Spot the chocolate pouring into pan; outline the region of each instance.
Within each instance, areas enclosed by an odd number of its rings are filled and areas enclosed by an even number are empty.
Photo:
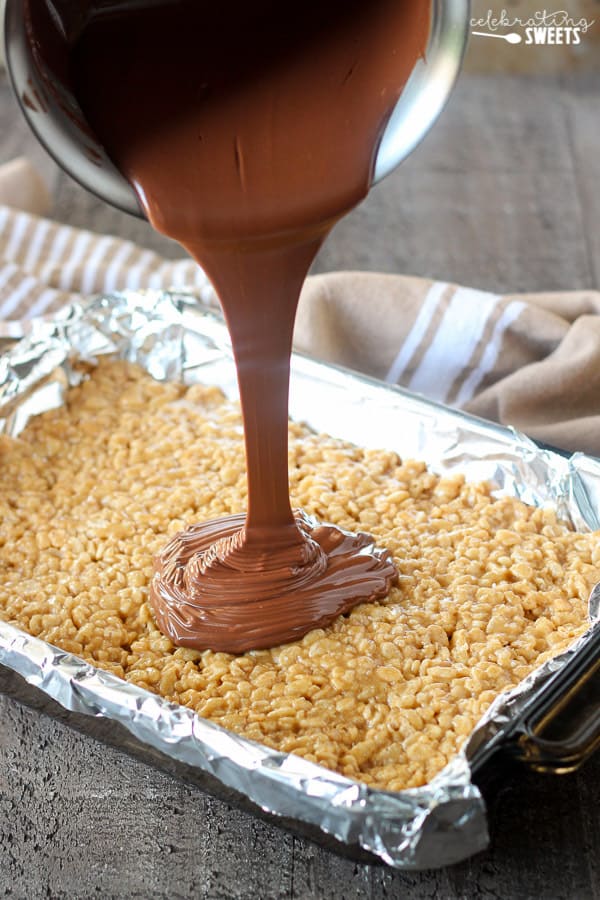
[[[439,24],[448,26],[447,4],[431,7],[429,0],[379,0],[367,5],[357,0],[308,0],[283,7],[272,0],[219,6],[193,2],[39,4],[23,3],[23,31],[46,98],[54,98],[71,130],[82,138],[92,172],[103,173],[102,154],[106,152],[133,191],[153,227],[182,244],[206,271],[217,291],[230,331],[236,358],[245,436],[248,506],[245,516],[200,523],[174,538],[157,558],[150,599],[158,625],[177,645],[237,652],[285,643],[326,625],[358,603],[385,597],[398,575],[389,554],[364,533],[356,535],[311,521],[290,507],[287,465],[287,412],[292,331],[302,283],[319,248],[334,224],[365,197],[372,183],[405,156],[439,111],[461,55],[463,42],[445,42]],[[419,61],[424,61],[432,38],[442,65],[429,67],[403,112],[396,107]],[[453,46],[455,66],[448,65],[449,46]]]
[[[488,794],[497,784],[498,759],[504,754],[547,772],[574,769],[597,747],[600,737],[600,587],[590,599],[590,627],[576,645],[535,672],[509,694],[501,695],[473,732],[462,751],[431,784],[408,792],[391,793],[372,789],[294,756],[274,752],[197,717],[194,713],[102,671],[0,620],[0,689],[145,760],[342,853],[364,860],[366,854],[400,868],[419,869],[449,864],[481,850],[488,842],[485,807],[478,785]],[[570,460],[542,449],[516,433],[343,370],[295,355],[290,410],[293,418],[334,436],[370,447],[386,447],[410,458],[422,459],[439,474],[461,472],[471,480],[491,479],[497,489],[535,506],[551,505],[579,531],[600,529],[600,462],[576,453]],[[124,293],[89,301],[65,310],[53,323],[39,323],[33,334],[0,356],[0,431],[17,436],[29,417],[64,402],[65,389],[77,376],[72,363],[111,353],[138,362],[156,377],[217,385],[234,398],[237,384],[226,328],[215,316],[201,311],[192,296]]]

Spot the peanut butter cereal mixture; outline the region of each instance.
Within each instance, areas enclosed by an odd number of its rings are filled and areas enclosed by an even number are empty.
[[[79,387],[70,391],[66,407],[36,417],[17,440],[0,436],[0,617],[122,678],[189,707],[218,724],[277,749],[295,753],[376,787],[397,790],[427,783],[456,752],[497,693],[519,682],[537,665],[565,648],[586,629],[587,596],[600,578],[600,536],[573,533],[550,512],[532,509],[513,499],[493,500],[486,485],[433,476],[420,462],[400,461],[393,452],[369,451],[291,425],[290,467],[293,502],[310,513],[352,530],[368,530],[395,554],[401,581],[384,603],[360,606],[326,630],[314,630],[298,643],[238,656],[176,648],[156,629],[147,602],[153,556],[170,536],[190,523],[243,510],[246,496],[240,411],[213,388],[159,384],[130,364],[103,361]]]

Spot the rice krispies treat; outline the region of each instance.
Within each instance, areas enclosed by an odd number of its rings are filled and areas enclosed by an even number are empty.
[[[218,724],[277,749],[295,753],[375,787],[397,790],[427,783],[457,751],[498,692],[515,685],[534,668],[566,647],[586,629],[587,598],[600,577],[600,535],[572,533],[551,511],[535,510],[512,498],[493,499],[488,486],[432,475],[421,462],[402,461],[392,452],[366,450],[290,425],[290,479],[293,504],[350,530],[368,530],[393,553],[401,578],[385,602],[361,605],[326,629],[314,630],[294,644],[239,655],[178,649],[158,631],[147,603],[152,558],[170,536],[194,522],[245,509],[246,492],[240,409],[212,387],[159,384],[133,365],[104,360],[68,395],[66,406],[33,419],[18,439],[0,437],[0,617],[132,683],[188,706]]]

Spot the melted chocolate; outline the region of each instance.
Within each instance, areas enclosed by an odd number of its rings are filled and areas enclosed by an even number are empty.
[[[304,0],[300,2],[155,0],[151,3],[93,3],[71,51],[71,80],[84,114],[118,167],[134,186],[152,225],[185,246],[204,268],[216,288],[230,330],[237,367],[245,434],[249,504],[247,514],[197,525],[176,537],[157,558],[151,600],[159,625],[177,644],[234,652],[269,646],[300,637],[313,627],[324,626],[359,602],[385,596],[397,574],[389,555],[364,534],[347,534],[332,526],[316,525],[290,509],[287,466],[287,418],[290,356],[294,321],[301,286],[317,251],[333,224],[368,193],[378,142],[399,95],[428,40],[430,3],[422,0]]]
[[[158,624],[177,644],[198,648],[198,634],[203,635],[202,643],[216,651],[241,652],[249,648],[260,649],[301,638],[307,631],[306,622],[311,628],[324,627],[338,615],[348,611],[357,603],[356,596],[364,601],[379,598],[388,592],[394,570],[386,551],[375,547],[373,539],[366,533],[350,534],[334,526],[321,524],[298,511],[295,518],[302,540],[298,554],[296,545],[254,552],[245,541],[244,515],[230,516],[194,526],[174,537],[156,560],[157,573],[153,585],[154,608]]]

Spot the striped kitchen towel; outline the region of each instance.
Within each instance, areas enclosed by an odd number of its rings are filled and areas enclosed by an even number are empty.
[[[489,419],[513,426],[534,438],[565,449],[600,456],[600,291],[503,295],[407,276],[357,272],[343,272],[309,278],[305,286],[295,334],[296,347],[326,360],[348,366]]]
[[[515,427],[547,443],[600,456],[600,293],[595,291],[504,296],[416,277],[353,272],[343,272],[308,277],[301,298],[295,337],[296,347],[310,354],[404,386],[433,399]],[[172,262],[127,241],[61,225],[35,214],[44,211],[39,189],[32,192],[33,171],[21,161],[8,172],[0,168],[0,212],[0,336],[17,332],[17,321],[50,313],[82,295],[124,288],[183,288],[195,291],[203,305],[218,305],[207,276],[188,258]]]
[[[49,314],[80,296],[126,288],[159,288],[184,285],[207,302],[215,302],[210,284],[204,274],[189,257],[175,262],[169,261],[128,241],[58,224],[39,215],[49,206],[49,195],[36,170],[25,160],[20,159],[0,167],[0,318],[6,334],[8,321]]]

